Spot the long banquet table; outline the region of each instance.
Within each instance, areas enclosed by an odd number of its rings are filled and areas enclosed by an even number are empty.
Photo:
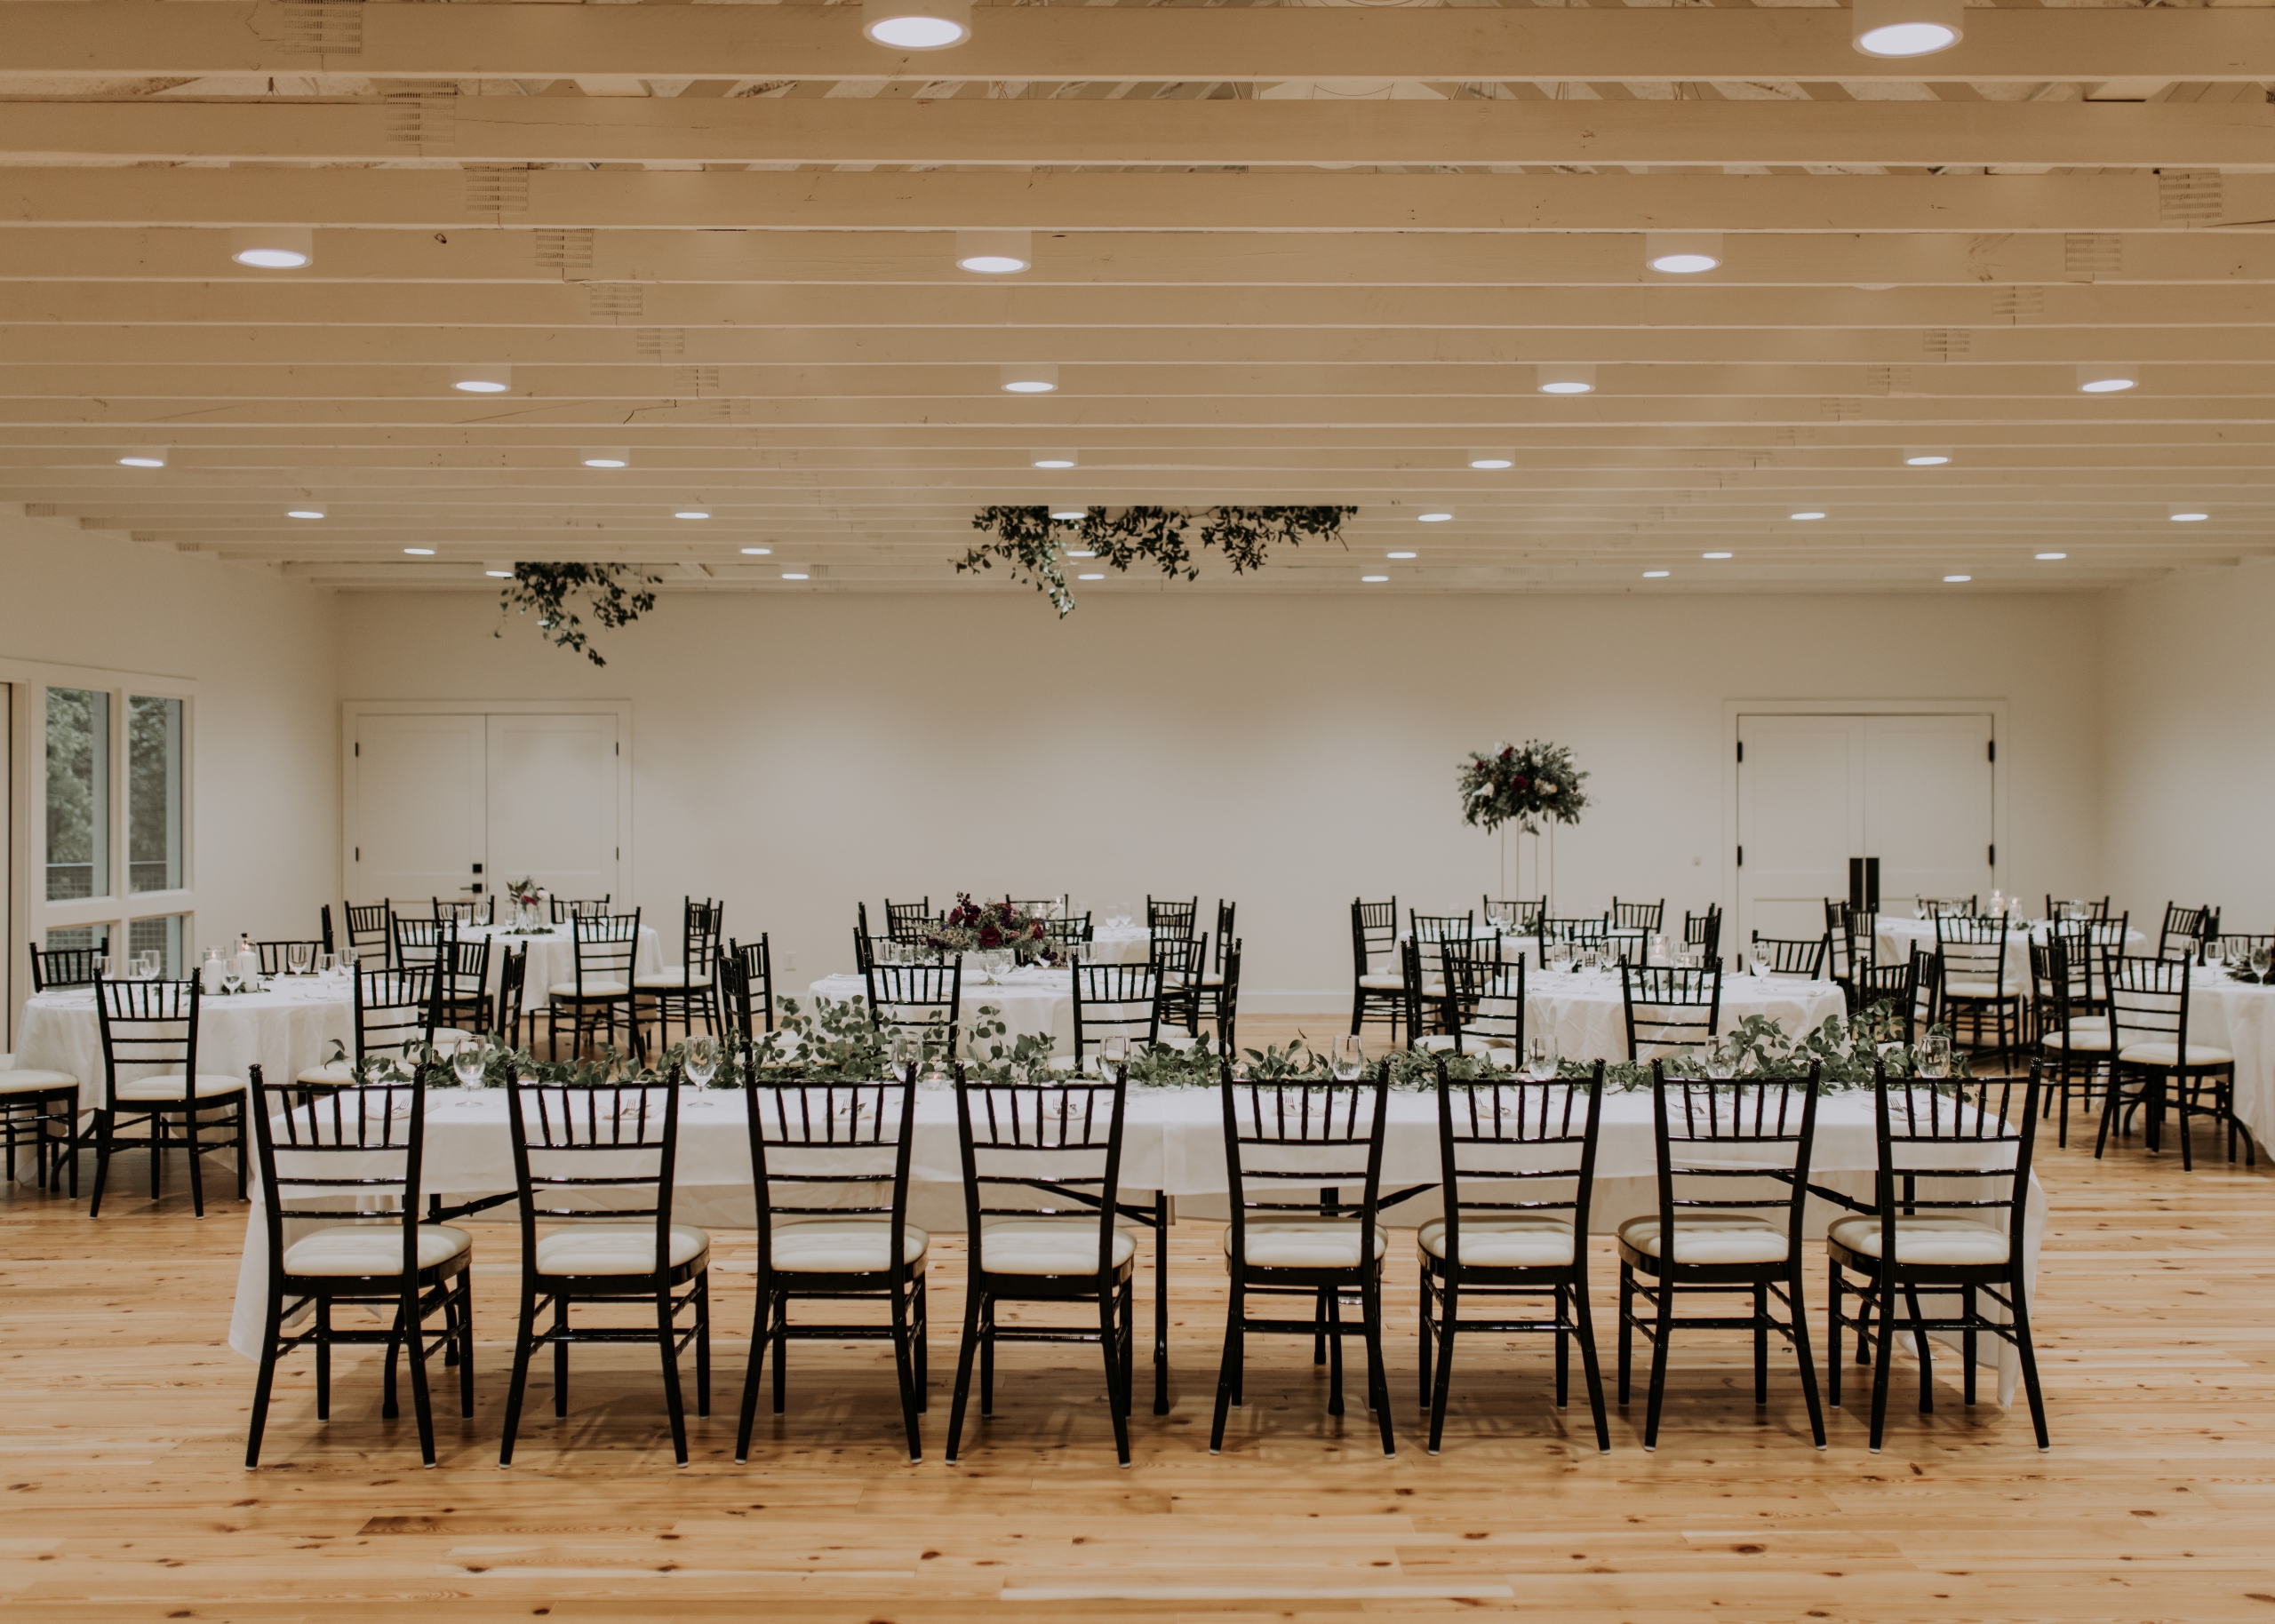
[[[1147,1090],[1129,1095],[1121,1176],[1124,1204],[1148,1202],[1153,1194],[1217,1206],[1228,1193],[1219,1096],[1209,1089]],[[722,1227],[755,1227],[754,1182],[742,1097],[738,1091],[689,1091],[683,1095],[675,1173],[675,1219]],[[500,1194],[514,1184],[505,1096],[501,1091],[441,1089],[429,1092],[422,1160],[425,1190],[450,1205]],[[1649,1212],[1656,1199],[1651,1110],[1648,1094],[1612,1094],[1604,1103],[1591,1224],[1595,1233],[1609,1232],[1626,1218]],[[929,1087],[918,1098],[912,1157],[912,1220],[931,1230],[962,1230],[962,1172],[953,1093]],[[1391,1098],[1383,1162],[1384,1190],[1427,1190],[1385,1210],[1385,1220],[1403,1226],[1437,1215],[1440,1150],[1434,1096],[1402,1091]],[[1877,1156],[1872,1095],[1845,1093],[1820,1100],[1811,1182],[1859,1199],[1870,1195]],[[231,1323],[229,1346],[248,1358],[259,1357],[268,1259],[266,1229],[255,1189]],[[2026,1216],[2028,1278],[2034,1291],[2047,1206],[2034,1174]],[[1156,1365],[1166,1359],[1166,1243],[1156,1234]],[[2009,1400],[2019,1369],[2000,1339],[1985,1337],[1984,1363],[2000,1365],[2001,1403]],[[1820,1235],[1839,1209],[1814,1199],[1809,1208],[1811,1233]],[[1735,1166],[1757,1150],[1734,1144]]]

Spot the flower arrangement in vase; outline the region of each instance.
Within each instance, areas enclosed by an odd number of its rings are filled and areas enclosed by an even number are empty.
[[[1058,959],[1042,917],[1017,908],[1008,901],[975,903],[968,893],[958,893],[956,903],[925,938],[926,945],[944,952],[1009,952],[1020,963],[1038,962],[1055,963]]]
[[[503,888],[515,910],[515,934],[531,934],[543,922],[543,910],[550,899],[548,891],[538,886],[532,878],[508,881]]]
[[[1521,747],[1498,742],[1490,752],[1473,753],[1459,770],[1464,821],[1492,832],[1511,822],[1528,833],[1539,834],[1543,821],[1576,824],[1588,800],[1581,786],[1589,774],[1577,768],[1569,747],[1528,740]]]

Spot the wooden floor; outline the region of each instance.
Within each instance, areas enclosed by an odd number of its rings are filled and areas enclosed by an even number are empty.
[[[1000,1404],[953,1469],[941,1461],[963,1253],[948,1237],[935,1251],[932,1403],[923,1464],[905,1461],[888,1356],[876,1344],[794,1347],[789,1414],[764,1417],[748,1467],[731,1461],[745,1341],[722,1336],[713,1417],[693,1424],[693,1463],[673,1468],[652,1357],[633,1349],[579,1349],[565,1422],[538,1381],[514,1469],[497,1469],[515,1263],[505,1229],[478,1231],[479,1405],[468,1422],[444,1399],[439,1469],[420,1469],[411,1420],[380,1421],[375,1354],[344,1355],[330,1423],[317,1424],[306,1357],[282,1381],[260,1472],[240,1465],[253,1368],[223,1345],[243,1225],[232,1204],[196,1222],[183,1194],[156,1205],[122,1190],[102,1216],[19,1186],[0,1198],[0,1605],[22,1619],[399,1620],[434,1609],[479,1618],[828,1620],[1395,1619],[1518,1612],[1565,1620],[2275,1620],[2275,1187],[2267,1174],[2147,1157],[2133,1143],[2098,1165],[2076,1150],[2043,1158],[2053,1214],[2037,1314],[2055,1449],[2038,1453],[2023,1410],[1964,1409],[1948,1380],[1925,1418],[1902,1365],[1888,1452],[1868,1454],[1860,1410],[1833,1413],[1829,1453],[1813,1451],[1789,1361],[1756,1411],[1741,1335],[1704,1333],[1680,1345],[1660,1450],[1640,1450],[1640,1405],[1613,1420],[1613,1453],[1594,1452],[1583,1406],[1553,1408],[1546,1344],[1465,1341],[1444,1454],[1425,1454],[1417,1389],[1410,1236],[1394,1236],[1390,1349],[1400,1453],[1382,1459],[1353,1378],[1350,1415],[1331,1421],[1307,1344],[1252,1341],[1248,1399],[1218,1459],[1205,1450],[1224,1295],[1214,1228],[1185,1224],[1175,1236],[1172,1413],[1134,1418],[1135,1468],[1115,1469],[1100,1375],[1087,1349],[1024,1348],[1005,1354]],[[724,1330],[748,1328],[749,1236],[724,1232],[713,1273]],[[1612,1299],[1598,1294],[1607,1365]],[[1616,1278],[1600,1240],[1598,1281]]]

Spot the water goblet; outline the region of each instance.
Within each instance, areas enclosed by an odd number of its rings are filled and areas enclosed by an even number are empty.
[[[2262,944],[2254,946],[2249,955],[2251,969],[2265,980],[2271,962],[2275,962],[2275,955],[2271,955],[2270,946]]]
[[[451,1057],[451,1070],[459,1087],[471,1089],[480,1086],[486,1068],[487,1056],[485,1046],[477,1041],[464,1041],[458,1045]]]
[[[1127,1066],[1130,1050],[1130,1039],[1124,1035],[1111,1035],[1102,1040],[1099,1050],[1099,1064],[1102,1076],[1112,1078]]]
[[[223,959],[221,978],[224,992],[233,995],[236,994],[243,985],[242,972],[235,958]]]
[[[1950,1077],[1952,1067],[1952,1039],[1947,1032],[1932,1031],[1928,1036],[1921,1048],[1919,1067],[1920,1076],[1927,1079],[1938,1079]]]
[[[159,977],[161,971],[160,953],[150,950],[137,956],[138,967],[136,973],[139,979],[154,980]]]
[[[918,1046],[914,1035],[904,1030],[894,1032],[890,1047],[889,1064],[894,1077],[905,1076],[918,1059]]]
[[[1355,1082],[1364,1074],[1365,1056],[1362,1042],[1357,1034],[1339,1034],[1335,1040],[1331,1059],[1333,1075],[1337,1081]]]
[[[1750,945],[1748,954],[1749,967],[1752,975],[1759,978],[1768,975],[1770,956],[1768,949],[1759,942]]]
[[[290,945],[287,951],[288,973],[295,976],[305,976],[309,973],[313,951],[311,945],[304,943],[296,943]]]
[[[1535,1034],[1528,1039],[1527,1062],[1527,1074],[1535,1080],[1545,1080],[1555,1077],[1559,1063],[1557,1046],[1552,1037],[1543,1034]]]
[[[708,1034],[691,1034],[686,1040],[683,1054],[683,1067],[686,1077],[698,1087],[707,1087],[720,1067],[720,1049],[717,1037]]]

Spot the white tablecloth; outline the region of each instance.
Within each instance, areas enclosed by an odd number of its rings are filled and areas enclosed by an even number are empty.
[[[2275,1134],[2275,987],[2232,982],[2222,971],[2199,967],[2191,967],[2188,1041],[2229,1050],[2236,1058],[2236,1114],[2263,1147],[2269,1144]]]
[[[201,1073],[245,1077],[253,1063],[261,1064],[265,1078],[274,1082],[326,1062],[335,1039],[352,1053],[354,1043],[352,997],[345,980],[280,978],[273,991],[200,999],[197,1069]],[[63,1071],[80,1079],[82,1108],[99,1108],[103,1091],[103,1063],[98,1017],[92,989],[44,993],[27,1000],[20,1021],[17,1064],[21,1068]]]
[[[1074,1050],[1072,974],[1064,968],[1032,967],[1013,971],[1002,982],[976,983],[968,962],[962,987],[959,1018],[960,1043],[974,1031],[984,1005],[999,1008],[1007,1029],[1007,1039],[1024,1033],[1050,1033],[1055,1040],[1054,1054],[1071,1056]],[[818,979],[809,987],[809,999],[825,998],[842,1002],[868,997],[866,981],[858,975],[842,974]]]
[[[1215,1090],[1133,1091],[1127,1110],[1121,1179],[1123,1192],[1161,1191],[1175,1197],[1222,1196],[1227,1190],[1219,1095]],[[423,1161],[425,1191],[454,1199],[510,1189],[512,1161],[503,1091],[434,1090],[428,1095]],[[740,1194],[723,1219],[715,1198],[702,1216],[711,1222],[755,1225],[746,1124],[740,1092],[687,1090],[682,1095],[675,1188]],[[1648,1095],[1609,1095],[1604,1103],[1592,1225],[1600,1234],[1653,1207],[1655,1157]],[[1868,1198],[1877,1157],[1871,1095],[1825,1096],[1819,1104],[1811,1182]],[[1397,1093],[1391,1097],[1383,1163],[1384,1190],[1438,1183],[1441,1165],[1435,1100],[1425,1093]],[[939,1194],[962,1182],[954,1097],[946,1089],[928,1089],[919,1095],[911,1179]],[[259,1357],[267,1266],[266,1229],[255,1189],[230,1331],[230,1346],[249,1359]],[[2026,1219],[2028,1278],[2034,1289],[2046,1214],[2044,1190],[2033,1180]],[[1433,1195],[1385,1209],[1389,1222],[1416,1224],[1440,1210]],[[935,1198],[924,1215],[930,1228],[957,1229],[961,1218],[942,1222],[949,1205]],[[1819,1234],[1838,1209],[1815,1202],[1811,1227]],[[2000,1364],[2002,1403],[2011,1393],[2016,1366],[2010,1357]],[[1985,1363],[1999,1362],[2003,1341],[1986,1337]]]
[[[1914,945],[1931,954],[1936,951],[1936,920],[1885,916],[1879,917],[1876,926],[1875,955],[1878,963],[1905,963]],[[2027,927],[2010,927],[2006,958],[2007,983],[2010,991],[2029,999],[2033,992],[2029,949],[2033,943],[2043,945],[2050,939],[2050,927],[2042,920]],[[2127,929],[2126,951],[2137,954],[2145,938],[2141,930]]]
[[[565,923],[551,927],[552,935],[509,935],[509,926],[461,927],[461,940],[489,939],[492,943],[488,971],[488,989],[494,995],[506,956],[526,946],[528,957],[524,1001],[525,1008],[540,1008],[547,1001],[547,989],[555,984],[574,981],[576,971],[572,927]],[[635,972],[641,974],[653,973],[664,967],[659,935],[654,927],[643,924],[635,949]]]

